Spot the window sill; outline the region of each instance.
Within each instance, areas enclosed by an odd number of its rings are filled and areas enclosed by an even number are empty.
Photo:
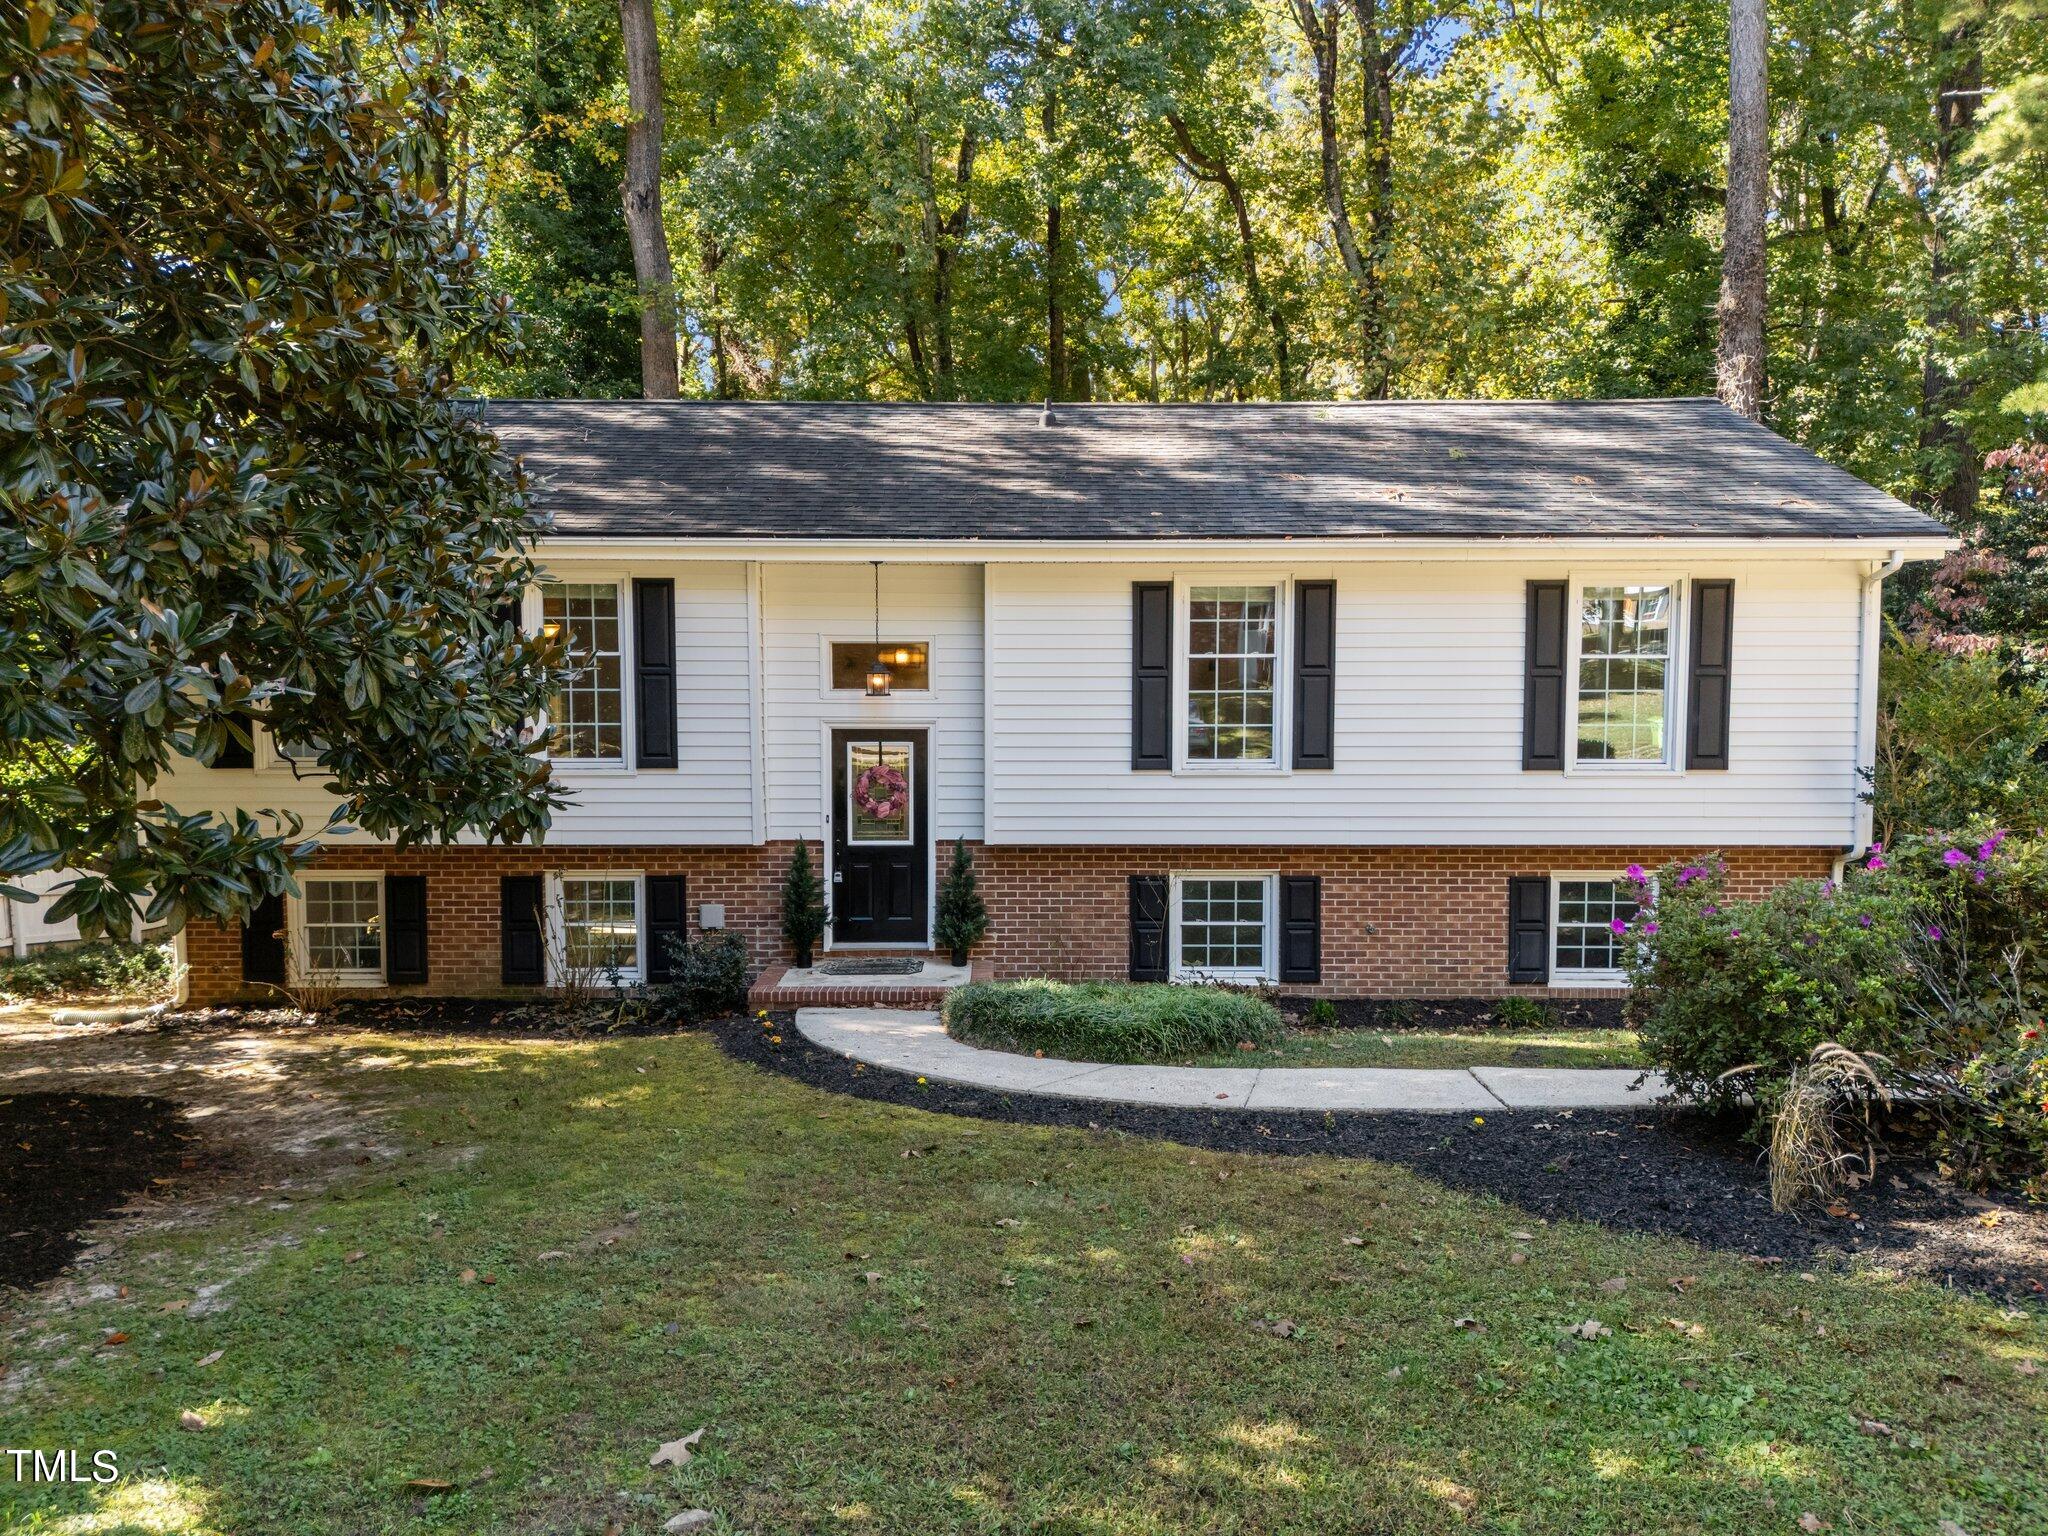
[[[1626,973],[1612,972],[1578,972],[1554,971],[1547,984],[1553,987],[1607,990],[1626,990],[1630,984]]]
[[[1292,771],[1288,766],[1275,762],[1184,762],[1174,767],[1171,772],[1174,777],[1285,777]]]

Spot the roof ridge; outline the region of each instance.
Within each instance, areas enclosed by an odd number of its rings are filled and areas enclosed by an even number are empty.
[[[1366,400],[1221,401],[1055,401],[1052,406],[1058,411],[1105,410],[1148,412],[1201,411],[1223,412],[1386,409],[1405,407],[1505,407],[1654,406],[1721,403],[1712,395],[1545,397],[1408,397]],[[615,406],[637,408],[805,408],[956,411],[967,410],[1043,411],[1045,401],[947,401],[748,399],[484,396],[464,396],[465,402],[483,405]]]

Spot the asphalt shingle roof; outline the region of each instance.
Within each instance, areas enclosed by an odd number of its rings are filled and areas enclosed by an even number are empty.
[[[727,539],[900,538],[1027,540],[1590,537],[1927,538],[1946,533],[1934,520],[1709,399],[1546,402],[1397,402],[1267,405],[1057,405],[1047,426],[1038,406],[606,401],[494,401],[485,417],[534,474],[559,535]]]

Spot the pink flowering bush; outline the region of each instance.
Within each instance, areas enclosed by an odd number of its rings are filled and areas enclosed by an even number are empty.
[[[1909,913],[1902,904],[1877,891],[1845,892],[1822,881],[1794,881],[1760,900],[1738,902],[1727,895],[1724,865],[1716,858],[1669,864],[1656,875],[1653,902],[1647,900],[1635,920],[1630,1011],[1649,1056],[1679,1089],[1700,1100],[1725,1102],[1751,1091],[1764,1096],[1823,1041],[1835,1040],[1859,1051],[1911,1053],[1911,1026],[1901,1009],[1902,986],[1909,978],[1902,950]],[[1754,1074],[1727,1076],[1753,1066]]]
[[[2048,1194],[2048,889],[2048,842],[1984,828],[1964,835],[1910,838],[1875,846],[1847,868],[1843,882],[1797,881],[1759,900],[1731,900],[1719,859],[1668,865],[1630,930],[1636,935],[1630,1008],[1649,1055],[1680,1089],[1709,1102],[1730,1102],[1747,1092],[1766,1113],[1823,1042],[1844,1047],[1867,1060],[1887,1087],[1904,1095],[1947,1168],[1972,1182],[2022,1184]]]

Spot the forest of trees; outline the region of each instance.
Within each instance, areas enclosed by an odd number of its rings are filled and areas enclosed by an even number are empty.
[[[489,392],[600,396],[640,394],[641,296],[621,194],[637,125],[673,277],[648,303],[673,321],[682,394],[727,397],[1233,399],[1713,393],[1728,156],[1730,4],[1721,0],[651,0],[448,0],[405,35],[370,35],[370,60],[460,82],[442,138],[450,192],[494,279],[531,319],[525,357],[467,382]],[[2041,402],[2048,189],[2042,127],[2048,8],[2042,0],[1777,0],[1768,13],[1766,420],[1882,486],[1960,517],[1976,498],[1983,453],[2028,435],[2024,407]],[[635,112],[621,30],[639,12],[661,57]]]

